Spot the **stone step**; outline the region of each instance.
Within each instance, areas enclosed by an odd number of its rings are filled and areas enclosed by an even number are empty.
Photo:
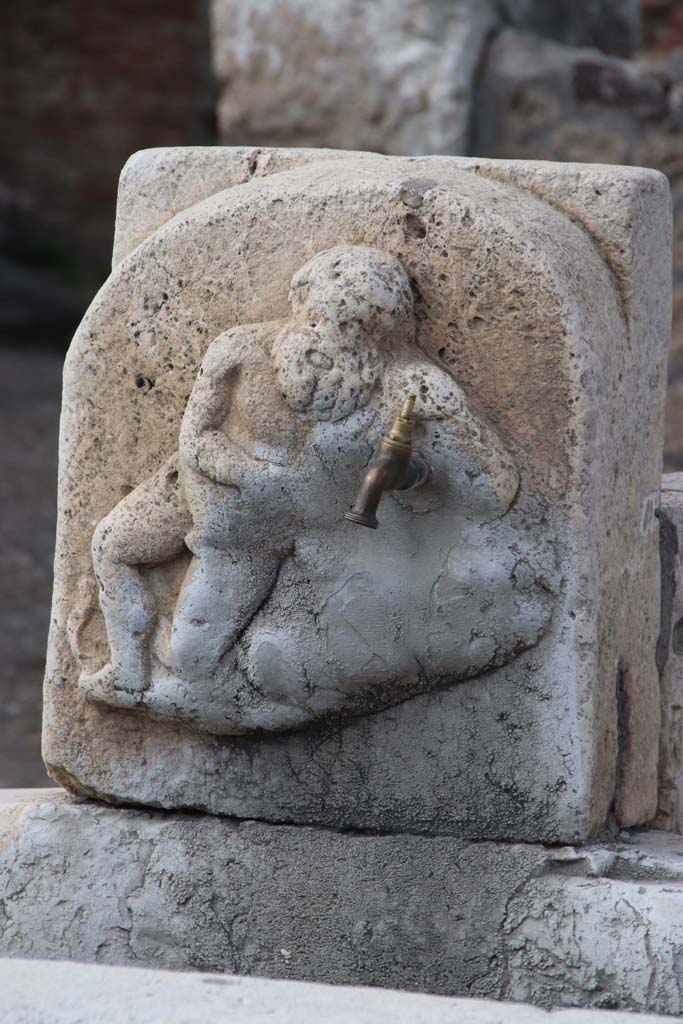
[[[683,837],[662,833],[624,834],[623,841],[580,848],[458,840],[452,837],[361,834],[182,813],[114,808],[39,789],[0,796],[0,955],[163,969],[212,971],[341,984],[384,986],[438,994],[532,1002],[547,1008],[579,1006],[679,1014],[683,1011],[680,983],[683,942]],[[15,993],[47,991],[53,999],[89,999],[103,973],[83,971],[77,990],[49,975],[67,967],[35,967],[36,981],[13,982]],[[406,996],[406,1020],[441,1020],[439,1008],[453,1005],[434,1000],[434,1016],[410,1016],[412,1004]],[[472,1016],[472,1021],[536,1020],[511,1009],[508,1016]],[[205,979],[177,983],[215,994]],[[272,1006],[283,1003],[277,988],[265,984]],[[179,1005],[171,985],[164,987],[167,1008]],[[113,1000],[127,990],[112,972]],[[244,990],[233,987],[220,993],[228,1000]],[[402,997],[379,994],[362,998],[390,1001]],[[311,990],[311,1008],[327,990]],[[7,989],[0,984],[0,1006],[7,1006]]]

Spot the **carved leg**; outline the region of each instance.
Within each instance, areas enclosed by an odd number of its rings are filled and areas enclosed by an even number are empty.
[[[178,556],[184,550],[184,538],[190,525],[190,518],[178,481],[177,456],[173,456],[159,471],[119,502],[97,527],[92,542],[93,561],[100,592],[100,604],[105,621],[111,656],[110,663],[93,676],[81,675],[80,686],[91,698],[115,704],[135,703],[131,696],[144,690],[149,683],[149,645],[156,612],[140,567],[161,564]]]
[[[171,637],[171,658],[173,670],[186,679],[206,677],[217,667],[221,657],[234,643],[238,636],[247,626],[269,595],[275,583],[282,555],[273,551],[233,551],[193,545],[195,555],[178,598]]]

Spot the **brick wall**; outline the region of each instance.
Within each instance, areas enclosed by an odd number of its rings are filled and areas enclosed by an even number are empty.
[[[182,145],[206,140],[210,129],[210,90],[208,72],[208,36],[202,4],[190,0],[5,0],[0,38],[0,122],[3,131],[0,152],[0,184],[27,225],[30,221],[54,263],[58,263],[65,278],[91,288],[105,277],[110,254],[118,173],[127,157],[136,149],[152,146]]]

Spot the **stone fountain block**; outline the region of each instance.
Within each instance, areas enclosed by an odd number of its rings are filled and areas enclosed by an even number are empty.
[[[646,169],[434,157],[398,158],[330,151],[218,149],[152,150],[134,155],[121,176],[113,269],[74,338],[65,367],[54,602],[45,691],[44,755],[52,776],[71,791],[111,801],[319,826],[516,840],[575,841],[596,833],[612,813],[623,826],[648,821],[656,811],[659,688],[655,656],[660,596],[657,512],[670,303],[671,221],[666,178]],[[432,467],[424,488],[385,495],[377,532],[344,521],[381,435],[411,390],[417,393],[415,444]]]

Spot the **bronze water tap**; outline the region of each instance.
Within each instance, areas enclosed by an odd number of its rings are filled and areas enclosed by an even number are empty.
[[[378,527],[376,511],[385,490],[404,490],[422,485],[429,475],[429,465],[420,453],[413,453],[412,442],[415,422],[412,416],[416,399],[412,394],[405,402],[400,416],[396,417],[388,434],[382,438],[377,455],[368,469],[352,509],[345,513],[345,520],[374,529]]]

